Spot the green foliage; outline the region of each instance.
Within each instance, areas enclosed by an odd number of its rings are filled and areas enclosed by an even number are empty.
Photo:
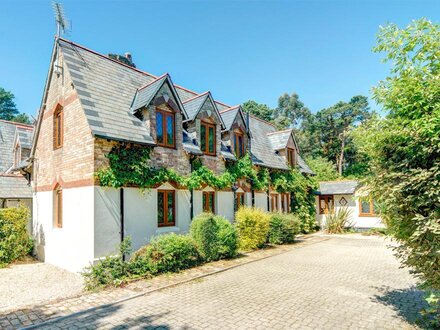
[[[194,241],[201,256],[206,261],[212,261],[235,256],[238,249],[238,239],[236,230],[228,220],[223,217],[214,215],[210,213],[203,213],[193,218],[190,228],[190,235]]]
[[[324,228],[326,232],[332,234],[336,234],[343,233],[349,230],[352,226],[350,218],[352,214],[352,210],[351,210],[346,207],[342,207],[337,209],[334,213],[327,214],[325,218],[325,228]]]
[[[290,243],[294,241],[295,235],[299,234],[301,225],[299,220],[294,214],[290,214],[272,213],[270,218],[269,229],[267,240],[270,244],[281,244]]]
[[[143,276],[146,274],[156,275],[157,274],[169,272],[177,272],[197,265],[202,261],[196,247],[195,243],[191,237],[187,235],[179,235],[172,233],[170,234],[162,235],[155,238],[146,246],[137,251],[130,262],[131,272],[138,275]]]
[[[336,180],[340,178],[335,166],[332,162],[325,158],[321,156],[314,157],[307,157],[305,160],[307,164],[312,170],[316,175],[314,178],[317,182],[324,181],[331,181]]]
[[[247,251],[262,247],[266,241],[267,235],[269,231],[269,224],[270,218],[269,214],[258,208],[246,207],[240,207],[235,216],[235,225],[238,233],[240,250]]]
[[[377,45],[374,50],[386,54],[385,60],[391,62],[391,74],[374,89],[374,98],[388,113],[387,118],[374,120],[364,132],[365,149],[370,156],[373,175],[368,179],[368,184],[375,199],[382,204],[382,216],[391,232],[400,244],[397,249],[398,255],[406,266],[410,266],[423,282],[423,286],[438,292],[440,287],[440,127],[440,26],[424,19],[412,22],[407,28],[401,29],[393,24],[381,28],[377,38]],[[439,301],[434,308],[440,311]]]
[[[101,260],[97,263],[86,268],[82,274],[84,278],[86,290],[92,290],[113,286],[119,286],[126,282],[126,280],[130,277],[129,268],[130,265],[122,259],[122,255],[131,253],[131,240],[128,236],[120,245],[119,251],[120,255],[118,256],[108,256]]]
[[[388,236],[389,234],[389,230],[386,228],[382,228],[378,227],[380,228],[372,228],[367,231],[363,232],[362,231],[362,235],[367,236],[377,235],[378,236]]]
[[[19,113],[16,107],[16,105],[14,101],[15,96],[10,92],[5,90],[4,88],[0,87],[0,119],[7,120],[11,120]]]
[[[282,130],[291,127],[298,127],[302,121],[312,115],[310,111],[299,99],[299,95],[294,92],[290,95],[285,93],[279,97],[278,101],[278,105],[274,112],[273,119],[274,117],[274,122],[278,129]]]
[[[31,118],[25,113],[20,113],[12,118],[12,121],[16,122],[30,125],[31,124],[32,124]]]
[[[30,216],[29,210],[25,206],[21,206],[18,208],[12,208],[0,209],[0,267],[3,267],[12,262],[25,256],[31,252],[33,247],[33,242],[28,233],[27,228]]]
[[[270,122],[272,119],[273,113],[273,109],[272,109],[265,104],[260,104],[252,100],[249,100],[242,104],[242,108],[244,112],[248,113],[266,121]]]

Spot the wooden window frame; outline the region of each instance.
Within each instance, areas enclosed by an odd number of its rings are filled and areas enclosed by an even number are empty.
[[[296,166],[296,160],[295,149],[289,148],[288,147],[286,152],[287,154],[287,159],[289,166],[293,167]]]
[[[203,153],[207,155],[214,156],[216,156],[217,146],[216,136],[217,134],[216,130],[216,126],[217,125],[203,121],[199,124],[201,125],[200,130],[200,139],[202,139],[201,132],[201,127],[204,126],[205,128],[205,145],[206,151],[202,150],[202,143],[200,143],[200,148]],[[213,139],[214,145],[213,153],[209,152],[209,128],[213,128],[214,135]]]
[[[322,215],[331,214],[334,212],[335,207],[334,200],[335,202],[334,195],[319,195],[318,203],[319,213],[320,214]],[[321,210],[321,202],[323,199],[324,203],[325,206],[323,210]],[[333,207],[331,210],[329,206],[330,205],[329,201],[332,200],[333,202]]]
[[[273,193],[271,194],[270,195],[270,200],[271,212],[279,211],[278,207],[279,195],[280,194]]]
[[[367,213],[362,212],[362,201],[366,202],[366,200],[359,199],[359,217],[373,217],[377,216],[374,209],[374,203],[373,199],[370,199],[368,200],[370,205],[370,211],[371,212]]]
[[[174,112],[168,111],[162,109],[156,108],[156,141],[157,145],[162,147],[174,149],[176,148],[176,117]],[[173,141],[172,145],[168,144],[168,140],[167,127],[166,122],[167,124],[167,117],[172,117],[173,121]],[[162,115],[162,126],[163,142],[158,142],[157,135],[157,113],[161,113]]]
[[[64,113],[63,108],[62,106],[58,106],[54,112],[53,117],[53,149],[58,149],[62,147],[63,146],[64,134]]]
[[[290,194],[288,193],[282,193],[281,196],[281,211],[284,213],[289,213],[290,211]]]
[[[54,227],[57,228],[62,228],[63,226],[63,192],[61,187],[57,186],[54,191]]]
[[[234,150],[236,157],[242,158],[241,157],[245,156],[245,146],[244,139],[244,135],[241,131],[239,132],[234,132]],[[239,144],[239,140],[240,136],[242,140],[242,145],[240,150]]]
[[[236,205],[237,205],[236,207],[237,209],[241,207],[239,206],[245,206],[245,193],[243,192],[237,192],[236,195]]]
[[[175,190],[171,190],[161,189],[157,191],[158,195],[162,192],[164,196],[163,201],[164,208],[163,213],[164,221],[163,223],[159,223],[158,212],[157,213],[157,221],[158,227],[171,227],[176,225],[176,197]],[[173,221],[171,222],[168,221],[168,193],[172,193],[173,197],[172,211]],[[159,209],[159,204],[158,207]]]
[[[203,191],[202,196],[202,206],[203,212],[210,212],[214,214],[215,214],[216,205],[215,200],[215,191]],[[212,195],[212,210],[209,210],[209,196]],[[204,202],[203,200],[204,198]]]

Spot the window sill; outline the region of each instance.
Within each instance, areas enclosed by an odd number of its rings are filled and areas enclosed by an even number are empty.
[[[158,227],[156,231],[156,234],[170,233],[173,232],[180,232],[180,228],[177,226],[164,226],[162,227]]]

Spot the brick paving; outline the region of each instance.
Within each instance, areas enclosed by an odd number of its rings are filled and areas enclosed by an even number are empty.
[[[315,244],[305,244],[300,248],[285,247],[287,252],[170,288],[154,292],[110,306],[105,306],[68,317],[56,322],[45,325],[42,329],[127,329],[222,329],[226,328],[245,329],[414,329],[417,312],[424,306],[421,292],[414,288],[416,282],[406,269],[400,269],[398,263],[382,238],[347,235],[343,236],[315,236]],[[136,282],[134,288],[144,290],[143,283],[147,282]]]

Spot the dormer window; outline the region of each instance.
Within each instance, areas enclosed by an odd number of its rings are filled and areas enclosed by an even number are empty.
[[[14,162],[14,166],[18,166],[21,161],[21,148],[19,144],[17,144],[17,145],[14,152],[15,156]]]
[[[206,154],[215,156],[216,154],[216,125],[205,122],[201,122],[200,133],[200,149]]]
[[[296,164],[295,150],[290,148],[287,148],[287,161],[289,165],[289,166],[294,167]]]
[[[244,138],[244,134],[240,131],[241,132],[235,132],[234,135],[234,147],[235,155],[240,158],[241,156],[242,158],[245,154]]]
[[[171,148],[175,148],[175,114],[172,112],[160,109],[156,109],[156,142],[159,146]]]
[[[63,107],[59,106],[58,106],[55,111],[53,117],[53,148],[56,149],[61,148],[63,145],[63,133],[64,129],[63,116]]]

